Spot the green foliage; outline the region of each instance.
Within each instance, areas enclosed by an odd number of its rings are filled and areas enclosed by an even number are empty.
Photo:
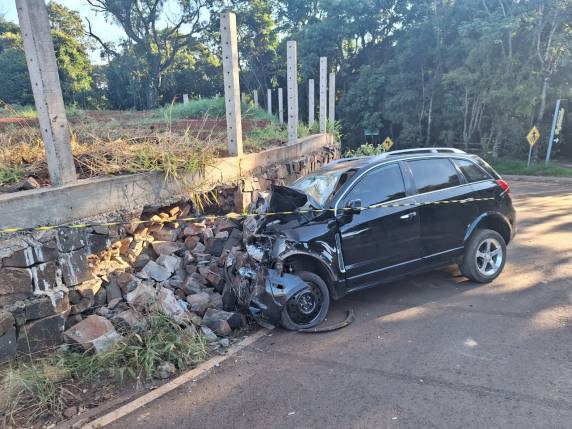
[[[349,150],[345,152],[345,157],[355,157],[372,156],[379,155],[385,153],[385,151],[381,145],[374,145],[369,143],[365,143],[353,150]]]
[[[24,168],[20,165],[10,165],[6,166],[0,165],[0,184],[8,184],[15,183],[19,181],[23,178],[24,174]]]
[[[492,165],[501,175],[517,175],[540,176],[565,177],[572,177],[572,168],[551,164],[546,167],[543,162],[532,164],[529,168],[526,161],[500,159],[498,160],[491,160]]]

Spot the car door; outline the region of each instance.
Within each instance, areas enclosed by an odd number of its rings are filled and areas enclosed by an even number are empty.
[[[465,234],[470,224],[477,214],[477,206],[473,203],[459,203],[458,201],[473,197],[473,189],[458,172],[450,158],[436,158],[419,159],[406,161],[417,191],[417,201],[421,204],[419,208],[421,244],[425,258],[437,259],[446,259],[456,254],[460,254],[463,250]]]
[[[396,207],[382,207],[365,209],[358,214],[351,215],[343,214],[338,215],[343,261],[348,289],[352,290],[377,284],[409,267],[420,258],[419,218],[414,204]],[[360,200],[363,207],[385,203],[413,203],[413,199],[408,197],[400,165],[396,162],[374,168],[356,180],[338,203],[338,207],[346,207],[352,201]]]

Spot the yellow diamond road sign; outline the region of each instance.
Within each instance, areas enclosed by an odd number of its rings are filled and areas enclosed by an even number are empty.
[[[384,141],[382,145],[382,147],[385,151],[389,151],[394,144],[394,143],[390,137],[387,137]]]
[[[530,131],[527,136],[527,141],[529,142],[530,146],[534,146],[538,141],[540,138],[540,133],[537,127],[535,125]]]

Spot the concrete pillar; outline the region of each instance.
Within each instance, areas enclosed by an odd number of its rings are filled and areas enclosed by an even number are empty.
[[[254,103],[256,108],[260,107],[259,106],[258,91],[259,90],[254,90],[253,93]]]
[[[52,185],[59,186],[75,182],[77,177],[71,147],[70,134],[62,95],[54,49],[50,31],[50,25],[46,6],[44,0],[17,0],[16,3],[19,22],[23,39],[24,49],[42,136]]]
[[[243,91],[241,94],[241,101],[243,104],[247,104],[247,100],[246,95]]]
[[[267,110],[269,115],[272,115],[272,89],[267,89]]]
[[[183,102],[184,104],[188,104],[189,102],[189,98],[188,94],[183,94]]]
[[[315,101],[314,97],[315,91],[315,84],[314,79],[310,79],[309,81],[309,85],[308,102],[309,103],[308,108],[308,124],[311,128],[314,122],[315,112]]]
[[[320,133],[326,133],[327,109],[327,57],[320,57],[320,104],[319,113]]]
[[[329,78],[329,121],[332,125],[333,124],[335,120],[335,109],[336,91],[335,84],[336,80],[336,76],[335,73],[330,73]]]
[[[242,156],[243,150],[240,95],[239,69],[236,27],[236,14],[227,11],[222,13],[220,19],[223,65],[227,130],[228,150],[230,156]]]
[[[284,123],[284,112],[283,93],[283,88],[279,88],[278,91],[278,109],[279,123],[282,124]]]
[[[298,95],[297,72],[297,43],[294,41],[287,41],[287,82],[288,104],[288,144],[291,145],[297,143],[298,131]]]

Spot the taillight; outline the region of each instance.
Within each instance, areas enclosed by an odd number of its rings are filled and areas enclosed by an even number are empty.
[[[495,181],[501,188],[504,192],[509,193],[510,193],[510,186],[507,181],[506,181],[502,179],[499,179]]]

